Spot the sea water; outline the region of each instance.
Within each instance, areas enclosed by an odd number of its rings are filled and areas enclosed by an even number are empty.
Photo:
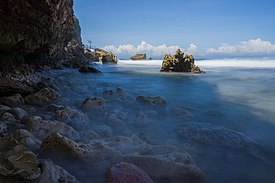
[[[141,95],[146,96],[161,96],[165,98],[166,102],[166,113],[158,113],[159,117],[153,126],[144,129],[132,130],[132,133],[145,133],[153,144],[162,144],[167,145],[186,146],[197,165],[207,176],[209,182],[220,183],[257,182],[275,182],[275,60],[248,59],[244,60],[230,59],[228,60],[205,60],[197,61],[196,64],[207,73],[203,74],[171,73],[166,73],[160,72],[161,64],[161,60],[132,61],[128,60],[119,60],[118,65],[96,65],[104,74],[82,74],[75,70],[69,70],[59,71],[53,74],[56,78],[63,79],[65,88],[61,89],[63,95],[68,99],[65,103],[78,107],[85,97],[102,97],[102,92],[106,90],[113,90],[119,87],[123,88],[128,94],[134,98]],[[183,122],[191,122],[208,123],[224,127],[244,134],[252,139],[262,147],[258,152],[247,152],[233,148],[217,146],[183,139],[178,137],[175,128]],[[189,111],[192,117],[184,120],[169,117],[169,108],[178,107]],[[127,133],[122,131],[117,131],[115,135],[124,135]],[[128,115],[131,115],[133,111],[128,111]]]

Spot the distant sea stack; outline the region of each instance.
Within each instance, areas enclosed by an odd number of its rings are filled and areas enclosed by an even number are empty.
[[[179,48],[176,52],[176,54],[172,56],[172,55],[169,54],[169,55],[166,54],[162,63],[161,73],[162,72],[180,72],[199,73],[205,73],[205,72],[201,70],[198,66],[196,66],[194,62],[195,60],[193,56],[191,55],[184,55],[184,51],[183,53]]]
[[[146,54],[137,54],[131,57],[129,58],[132,60],[147,60],[147,58]]]
[[[102,62],[104,64],[117,64],[117,56],[115,55],[111,52],[106,51],[102,49],[97,48],[95,49],[94,50],[94,51],[90,53],[91,55],[92,60]]]

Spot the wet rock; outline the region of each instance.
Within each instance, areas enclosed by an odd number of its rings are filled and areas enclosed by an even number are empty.
[[[13,177],[25,180],[26,181],[33,181],[37,179],[40,175],[40,172],[39,163],[34,153],[30,151],[23,145],[18,144],[18,142],[12,137],[7,137],[3,139],[0,139],[0,152],[1,150],[0,157],[1,161],[0,162],[0,174],[4,177]]]
[[[175,52],[177,53],[173,56],[169,55],[165,55],[162,65],[161,71],[168,72],[183,72],[200,73],[205,73],[199,67],[194,64],[195,59],[194,58],[192,55],[184,55],[184,53],[179,49]]]
[[[13,124],[11,125],[18,123],[18,119],[17,121],[14,116],[10,113],[9,112],[5,112],[1,114],[0,115],[0,121],[1,121],[6,124]]]
[[[117,58],[113,53],[105,51],[105,50],[100,49],[96,48],[92,54],[92,60],[99,61],[103,63],[104,64],[117,64]]]
[[[153,183],[153,180],[149,177],[147,173],[142,170],[138,167],[132,164],[124,162],[121,162],[111,166],[108,171],[107,178],[107,183],[131,183]]]
[[[127,119],[127,118],[126,114],[123,113],[119,111],[114,110],[116,111],[112,111],[107,117],[106,120],[106,124],[111,127],[121,127],[125,125],[126,125]]]
[[[182,137],[186,139],[192,140],[208,144],[216,145],[219,146],[235,148],[240,149],[248,149],[257,147],[258,145],[256,142],[244,134],[224,127],[211,124],[207,123],[200,123],[190,122],[188,123],[184,123],[177,127],[177,133]]]
[[[89,148],[88,150],[87,146],[76,143],[76,142],[57,133],[55,133],[50,135],[41,143],[40,150],[43,155],[51,154],[55,154],[62,155],[65,159],[68,158],[72,158],[77,159],[86,160],[90,159],[91,155],[91,153],[89,153]]]
[[[29,149],[34,152],[38,150],[40,146],[41,142],[41,141],[34,137],[31,133],[26,130],[22,129],[18,129],[13,135],[16,140],[27,147]]]
[[[106,103],[104,99],[102,98],[95,97],[93,98],[87,98],[82,102],[81,107],[83,110],[87,112],[92,111],[101,111],[101,112],[105,110],[106,108]]]
[[[40,177],[38,183],[58,183],[62,182],[67,183],[78,183],[77,179],[66,171],[66,170],[59,166],[54,164],[52,161],[48,160],[41,160],[42,172]]]
[[[157,96],[138,96],[136,99],[136,101],[144,105],[153,106],[165,106],[166,102],[166,101],[163,97]]]
[[[171,109],[170,112],[172,115],[182,120],[188,120],[192,119],[193,115],[187,110],[183,108],[179,107],[175,107]]]
[[[60,107],[55,111],[56,117],[58,120],[68,124],[74,128],[74,129],[79,130],[83,130],[87,129],[89,121],[87,115],[80,111],[75,109],[73,109],[69,107],[62,107],[64,106]]]
[[[64,123],[58,121],[42,120],[42,118],[35,116],[33,117],[25,117],[22,121],[25,125],[26,129],[36,137],[42,140],[52,133],[59,133],[69,138],[74,139],[79,139],[80,137],[78,132],[71,127]]]
[[[90,66],[82,66],[79,70],[79,72],[86,73],[103,73],[96,68],[91,66]]]
[[[1,104],[6,105],[10,107],[19,107],[23,105],[24,105],[24,101],[23,97],[19,94],[14,94],[14,95],[6,97],[2,97],[0,98],[0,102]]]
[[[139,111],[136,115],[134,119],[133,124],[135,127],[142,128],[147,127],[150,123],[150,121],[147,115],[143,111]]]
[[[4,123],[0,121],[0,138],[2,138],[6,136],[7,134],[7,125]]]
[[[26,97],[25,99],[27,103],[35,105],[39,105],[41,106],[50,104],[60,98],[62,96],[59,93],[54,90],[50,88],[45,88],[41,90],[34,94],[32,94]]]
[[[12,108],[10,112],[14,115],[17,120],[20,120],[24,118],[22,117],[28,116],[28,113],[24,110],[20,108],[16,107],[15,107],[13,108]]]
[[[146,54],[137,54],[131,57],[129,58],[132,60],[146,60],[147,58]]]
[[[123,88],[119,87],[117,88],[115,89],[117,90],[107,90],[103,92],[103,97],[104,99],[113,100],[129,101],[133,100],[132,99],[127,92],[124,91]]]
[[[101,126],[96,127],[95,132],[96,132],[102,137],[107,138],[112,136],[113,134],[112,130],[109,126],[103,125],[99,125]]]
[[[31,94],[33,92],[33,88],[28,85],[27,84],[17,80],[9,78],[6,78],[0,77],[0,88],[1,88],[0,92],[0,96],[2,96],[14,94],[18,94],[18,93],[26,95]],[[11,106],[14,107],[14,105]],[[1,102],[1,98],[0,100]]]
[[[0,105],[0,112],[8,112],[12,109],[9,107],[4,105]]]

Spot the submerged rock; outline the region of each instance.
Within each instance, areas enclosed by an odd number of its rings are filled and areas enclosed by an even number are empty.
[[[165,106],[166,102],[166,101],[163,97],[157,96],[138,96],[136,99],[136,101],[142,104],[150,106]]]
[[[184,55],[184,53],[179,49],[175,52],[177,53],[173,56],[169,55],[165,55],[162,65],[161,71],[168,72],[183,72],[200,73],[205,73],[199,67],[195,65],[194,61],[195,61],[194,57],[191,55]]]
[[[103,73],[96,68],[91,66],[82,66],[81,68],[80,66],[79,72],[86,73]]]
[[[149,177],[147,173],[146,173],[138,167],[132,164],[124,162],[121,162],[114,165],[112,165],[108,171],[107,178],[107,183],[154,183],[152,179]]]
[[[60,182],[69,183],[78,183],[77,179],[66,171],[66,170],[59,166],[54,164],[52,161],[48,160],[41,160],[41,164],[42,172],[40,177],[38,183],[62,183]]]
[[[193,140],[204,143],[209,144],[226,147],[228,147],[240,149],[248,149],[257,147],[258,145],[256,142],[244,134],[224,127],[211,124],[207,123],[200,123],[190,122],[188,123],[184,123],[177,127],[177,133],[182,137],[186,139]]]
[[[26,102],[30,104],[39,105],[41,106],[50,104],[60,98],[62,96],[59,93],[54,90],[50,88],[44,88],[37,92],[38,93],[32,94],[30,95],[25,98]]]
[[[106,108],[106,103],[104,99],[102,98],[96,97],[92,97],[94,98],[87,98],[82,102],[81,107],[83,110],[87,112],[92,111],[104,111]]]
[[[146,60],[147,58],[146,54],[137,54],[131,57],[129,58],[132,60]]]

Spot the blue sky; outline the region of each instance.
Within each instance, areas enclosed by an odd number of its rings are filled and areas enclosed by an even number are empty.
[[[243,46],[252,46],[248,43],[253,43],[254,54],[257,54],[257,46],[261,46],[259,53],[266,54],[262,48],[267,49],[266,53],[272,55],[275,51],[275,0],[140,0],[136,1],[130,0],[102,0],[98,1],[84,0],[75,0],[75,12],[80,20],[82,31],[83,44],[87,44],[87,40],[91,40],[94,46],[110,49],[118,54],[127,55],[124,50],[130,54],[141,51],[156,51],[159,46],[165,44],[165,46],[158,49],[170,50],[177,46],[186,50],[190,49],[190,52],[194,52],[199,55],[208,54],[248,54],[248,52],[243,53]],[[142,47],[142,41],[146,42],[147,48]],[[150,47],[157,47],[156,49]]]

